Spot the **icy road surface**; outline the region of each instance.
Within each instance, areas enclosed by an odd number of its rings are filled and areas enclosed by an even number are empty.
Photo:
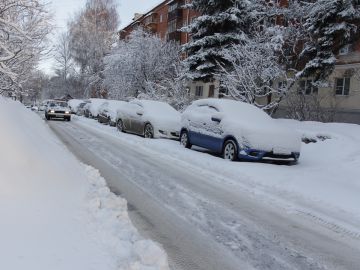
[[[354,232],[343,230],[328,225],[326,221],[316,223],[316,216],[295,214],[288,209],[240,185],[235,185],[231,180],[220,174],[211,166],[212,162],[224,162],[207,154],[181,149],[176,141],[157,140],[157,144],[162,143],[172,149],[168,154],[165,146],[163,153],[158,149],[153,149],[141,138],[133,135],[116,133],[113,128],[98,124],[92,120],[74,117],[72,122],[49,121],[49,126],[72,152],[83,162],[96,168],[107,181],[112,191],[127,199],[130,215],[134,224],[145,237],[149,237],[161,244],[167,252],[172,269],[195,270],[213,270],[272,269],[276,270],[301,269],[359,269],[360,261],[360,236]],[[185,158],[184,151],[205,156],[209,166],[208,170],[200,169]],[[257,170],[271,166],[282,166],[265,164],[258,164]],[[182,155],[176,155],[176,151],[181,151]]]

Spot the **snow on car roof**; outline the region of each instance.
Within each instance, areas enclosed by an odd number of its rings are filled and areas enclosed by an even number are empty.
[[[115,100],[108,100],[106,101],[107,105],[107,108],[110,110],[115,111],[125,104],[127,103],[125,101]]]
[[[153,113],[160,114],[158,115],[165,114],[170,114],[177,115],[180,113],[177,111],[171,106],[167,103],[161,101],[147,100],[134,100],[130,102],[133,103],[135,103],[141,105],[144,109],[146,111],[150,111]]]
[[[240,101],[225,99],[202,99],[193,102],[192,104],[196,106],[207,105],[212,106],[221,112],[227,115],[246,116],[247,119],[252,119],[256,120],[261,119],[271,119],[271,117],[263,111],[253,105],[245,103]]]

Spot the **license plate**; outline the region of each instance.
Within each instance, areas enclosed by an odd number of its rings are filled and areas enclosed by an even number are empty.
[[[286,155],[290,155],[291,153],[292,152],[288,150],[283,148],[273,148],[273,153],[275,154]]]

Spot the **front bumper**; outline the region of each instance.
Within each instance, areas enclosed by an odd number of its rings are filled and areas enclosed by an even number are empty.
[[[265,151],[253,149],[244,149],[246,150],[241,150],[238,155],[239,160],[240,159],[254,161],[264,160],[283,161],[297,161],[300,157],[300,153],[298,152],[292,152],[289,154],[281,154],[275,153],[272,151]]]
[[[175,139],[178,140],[180,136],[180,132],[178,131],[170,131],[158,130],[158,136],[161,138]]]
[[[71,114],[69,113],[61,112],[57,112],[51,113],[53,112],[49,112],[47,113],[48,117],[54,118],[65,119],[71,118]]]

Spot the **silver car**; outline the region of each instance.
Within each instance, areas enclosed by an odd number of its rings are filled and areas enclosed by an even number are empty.
[[[116,121],[117,127],[120,132],[127,132],[140,135],[149,138],[158,138],[162,137],[166,138],[175,139],[179,139],[180,123],[181,117],[179,112],[165,102],[145,100],[134,100],[123,105],[117,112],[117,116]]]

